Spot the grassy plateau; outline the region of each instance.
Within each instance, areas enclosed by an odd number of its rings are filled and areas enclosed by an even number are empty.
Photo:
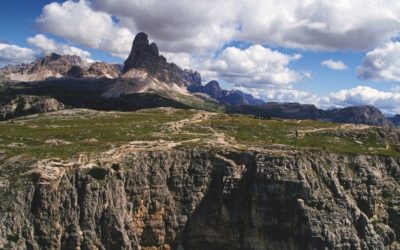
[[[212,139],[217,135],[223,135],[230,139],[229,143],[243,146],[245,148],[250,146],[262,148],[277,145],[285,145],[297,148],[302,148],[354,154],[370,154],[390,156],[400,156],[397,145],[391,144],[378,136],[380,128],[374,127],[368,127],[350,130],[338,124],[306,120],[301,121],[291,120],[257,120],[251,116],[219,114],[215,113],[202,119],[191,122],[201,111],[192,110],[162,109],[151,109],[134,112],[101,112],[86,110],[70,110],[21,118],[8,121],[0,122],[0,162],[19,155],[36,158],[43,158],[52,157],[67,158],[82,153],[87,154],[101,152],[126,144],[132,141],[152,141],[161,140],[178,142],[196,139],[198,143],[202,143],[202,139]],[[174,123],[186,120],[178,131],[173,130]]]

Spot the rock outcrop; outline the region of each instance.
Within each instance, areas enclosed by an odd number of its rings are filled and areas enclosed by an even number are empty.
[[[377,125],[387,127],[392,127],[393,123],[388,119],[384,116],[380,110],[372,106],[355,106],[351,107],[347,107],[342,109],[338,109],[328,110],[326,116],[324,120],[337,122],[344,123],[367,124]]]
[[[142,32],[137,34],[133,42],[131,53],[127,59],[124,64],[123,72],[125,73],[132,69],[137,69],[144,70],[152,75],[156,76],[160,81],[173,83],[177,84],[181,86],[188,86],[192,84],[201,84],[201,77],[198,72],[194,72],[190,70],[184,70],[180,68],[180,67],[173,63],[168,63],[165,57],[159,54],[158,46],[154,43],[149,44],[148,36]]]
[[[400,221],[400,161],[396,158],[358,155],[354,156],[291,150],[258,151],[243,151],[202,147],[173,149],[161,151],[116,150],[115,154],[102,158],[83,158],[67,161],[52,159],[37,161],[14,159],[2,164],[0,184],[0,248],[11,249],[234,249],[399,249]]]
[[[6,101],[0,104],[0,120],[4,120],[21,116],[33,114],[42,113],[60,110],[65,108],[64,104],[59,102],[55,99],[50,97],[44,96],[21,95],[17,95],[11,99]]]

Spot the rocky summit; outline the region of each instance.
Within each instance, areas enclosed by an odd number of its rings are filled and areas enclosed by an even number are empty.
[[[125,73],[132,69],[141,69],[155,76],[162,81],[176,83],[182,86],[188,86],[192,84],[201,84],[201,77],[199,73],[188,70],[182,70],[180,67],[173,63],[168,63],[165,57],[159,54],[158,46],[154,43],[149,44],[148,35],[142,32],[137,34],[135,38],[133,43],[131,52],[124,64],[123,72]]]

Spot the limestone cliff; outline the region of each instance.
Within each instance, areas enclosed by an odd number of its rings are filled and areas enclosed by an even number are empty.
[[[253,150],[245,151],[204,147],[172,147],[166,150],[125,146],[111,151],[100,156],[64,161],[52,159],[35,161],[18,158],[11,159],[4,163],[0,185],[0,248],[9,249],[398,249],[400,230],[400,160],[388,157],[336,154],[303,150]]]

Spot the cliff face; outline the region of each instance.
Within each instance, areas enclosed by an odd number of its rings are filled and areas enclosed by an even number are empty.
[[[53,98],[46,96],[21,95],[18,95],[12,98],[5,98],[5,100],[0,100],[0,120],[3,120],[21,116],[26,115],[42,113],[60,110],[64,109],[65,105]]]
[[[398,248],[400,232],[400,168],[398,159],[373,156],[356,156],[300,151],[255,151],[243,152],[232,149],[192,148],[180,147],[162,151],[156,150],[117,149],[105,156],[90,159],[82,157],[71,161],[45,160],[37,162],[15,158],[3,164],[0,194],[2,202],[0,209],[0,248],[23,249],[126,249],[359,249],[371,249]]]

